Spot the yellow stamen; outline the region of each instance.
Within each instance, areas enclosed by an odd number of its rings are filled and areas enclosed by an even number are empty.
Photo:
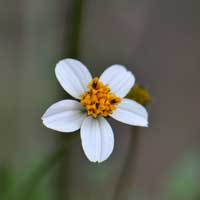
[[[88,87],[89,91],[85,92],[82,96],[81,94],[81,104],[86,108],[88,115],[91,115],[96,118],[99,115],[101,115],[105,117],[112,113],[113,110],[115,110],[117,105],[121,102],[121,98],[117,97],[115,94],[111,93],[110,88],[106,85],[101,82],[98,77],[95,77],[94,79],[89,82]]]

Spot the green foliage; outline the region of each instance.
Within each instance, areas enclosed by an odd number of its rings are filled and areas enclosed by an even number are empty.
[[[30,177],[34,176],[35,169],[36,170],[38,170],[38,166],[40,166],[40,161],[37,165],[34,163],[30,165],[28,170],[24,170],[20,172],[16,173],[13,168],[9,165],[4,163],[5,164],[0,165],[0,199],[3,200],[20,200],[23,198],[24,194],[26,194],[28,189],[33,186],[34,187],[35,187],[33,191],[27,200],[56,200],[55,195],[56,191],[53,187],[52,182],[52,176],[54,175],[54,171],[52,171],[40,181],[38,181],[37,187],[34,186],[26,181],[31,178]],[[24,186],[23,188],[20,186]],[[27,184],[23,184],[26,183],[27,182]]]
[[[2,165],[1,163],[0,170],[0,199],[5,199],[6,196],[9,192],[14,186],[16,181],[16,177],[15,177],[14,173],[11,168],[10,165],[3,163]]]
[[[167,187],[166,194],[167,199],[174,200],[198,200],[199,194],[200,193],[199,188],[199,174],[200,164],[198,156],[197,156],[193,154],[190,154],[185,157],[183,161],[180,162],[173,172],[172,176],[170,176],[169,182]]]

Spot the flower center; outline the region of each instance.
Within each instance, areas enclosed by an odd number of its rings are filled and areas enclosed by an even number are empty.
[[[90,81],[87,87],[88,87],[89,91],[85,92],[82,96],[81,94],[81,104],[86,108],[88,115],[91,115],[96,118],[99,115],[101,115],[105,117],[112,113],[112,111],[116,109],[116,106],[121,102],[121,98],[117,97],[115,94],[111,93],[110,88],[106,85],[101,82],[98,77],[96,77],[92,80]]]

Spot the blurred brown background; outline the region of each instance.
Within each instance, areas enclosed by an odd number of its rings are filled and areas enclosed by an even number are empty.
[[[134,186],[127,198],[132,200],[135,194],[144,200],[159,199],[166,185],[169,174],[176,162],[180,160],[189,152],[199,152],[200,136],[200,127],[199,118],[200,108],[199,104],[200,100],[200,53],[200,2],[196,0],[187,1],[183,0],[113,0],[89,1],[83,0],[80,38],[79,42],[80,52],[79,59],[88,66],[94,75],[98,75],[108,66],[115,63],[119,63],[124,65],[134,72],[138,83],[145,85],[151,93],[152,100],[149,110],[150,128],[141,128],[135,168],[130,173],[134,173],[133,180]],[[0,0],[0,81],[1,100],[0,109],[1,122],[0,133],[0,157],[1,163],[11,161],[16,171],[28,167],[29,163],[47,153],[53,151],[58,141],[61,133],[57,133],[47,129],[42,124],[40,118],[47,107],[53,103],[63,98],[63,92],[55,77],[54,68],[57,61],[69,55],[69,44],[68,37],[73,26],[71,22],[74,15],[73,0],[40,0],[12,1]],[[79,136],[75,139],[66,158],[68,166],[63,172],[63,188],[71,195],[71,199],[101,199],[108,200],[112,199],[123,164],[127,154],[127,150],[130,140],[130,134],[134,134],[130,127],[113,121],[112,126],[115,132],[115,149],[109,160],[102,164],[89,163],[82,151]]]

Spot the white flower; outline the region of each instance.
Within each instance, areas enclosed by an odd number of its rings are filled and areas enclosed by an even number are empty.
[[[42,117],[43,123],[46,127],[62,132],[72,132],[80,129],[81,140],[83,149],[88,159],[93,162],[101,162],[107,159],[113,150],[114,144],[114,137],[112,129],[105,117],[109,116],[119,121],[131,125],[148,127],[148,114],[146,110],[143,106],[132,100],[124,98],[135,83],[134,75],[123,66],[117,64],[108,67],[98,79],[97,77],[93,78],[87,68],[80,61],[73,59],[64,59],[57,63],[55,70],[56,76],[63,89],[77,100],[62,100],[50,106]]]

